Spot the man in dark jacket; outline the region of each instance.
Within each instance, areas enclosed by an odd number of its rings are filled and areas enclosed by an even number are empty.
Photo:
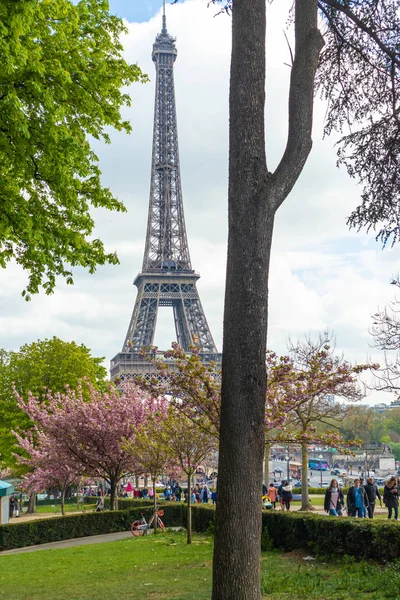
[[[378,498],[380,502],[380,506],[382,507],[382,500],[381,495],[377,486],[374,482],[374,479],[371,477],[369,477],[366,484],[363,486],[366,492],[368,498],[369,504],[367,508],[368,512],[368,518],[374,518],[374,512],[375,508],[376,498]]]
[[[360,479],[356,478],[354,481],[354,485],[349,488],[347,496],[347,505],[348,515],[354,517],[363,518],[364,507],[368,507],[369,503],[368,497],[364,488],[365,487],[360,487]]]

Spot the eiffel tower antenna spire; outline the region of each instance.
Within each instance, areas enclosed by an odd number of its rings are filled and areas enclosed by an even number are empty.
[[[163,0],[163,8],[162,27],[162,34],[167,34],[166,19],[166,0]]]

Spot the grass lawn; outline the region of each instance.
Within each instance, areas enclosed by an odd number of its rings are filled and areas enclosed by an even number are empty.
[[[86,546],[13,555],[0,556],[0,587],[2,596],[22,600],[95,600],[106,597],[110,600],[176,600],[210,599],[211,589],[212,537],[195,534],[192,546],[186,546],[184,533],[174,533]],[[278,552],[262,553],[262,584],[263,598],[270,600],[353,600],[356,596],[368,600],[399,599],[400,574],[399,563],[383,568],[370,563],[356,563],[344,560],[340,562],[330,563],[303,560],[305,552],[295,552],[285,555]]]
[[[84,503],[76,504],[77,503],[71,504],[65,504],[65,513],[84,512],[88,511],[89,512],[95,510],[96,506],[96,501],[92,504],[82,504]],[[60,503],[55,505],[37,506],[36,509],[36,514],[45,514],[52,513],[61,514],[61,507]]]

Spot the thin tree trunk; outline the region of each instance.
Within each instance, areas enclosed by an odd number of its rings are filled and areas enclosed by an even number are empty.
[[[139,476],[137,475],[135,475],[135,485],[136,489],[139,489]]]
[[[307,511],[314,510],[310,503],[309,499],[308,486],[308,447],[306,443],[303,443],[301,447],[302,453],[302,483],[301,488],[302,496],[301,511]]]
[[[110,509],[113,510],[117,510],[118,508],[118,500],[116,492],[117,484],[116,480],[112,479],[110,479]]]
[[[270,459],[271,443],[266,441],[265,446],[265,456],[264,461],[265,459],[264,472],[264,482],[267,487],[268,487],[270,475],[269,472],[269,465]]]
[[[188,490],[187,514],[187,544],[191,544],[192,542],[192,522],[191,501],[191,474],[188,474],[187,480]]]
[[[65,488],[63,488],[61,492],[61,512],[64,517],[65,515]]]
[[[36,492],[31,492],[30,496],[29,497],[27,513],[30,514],[34,514],[36,511]]]
[[[153,488],[154,509],[154,514],[153,527],[155,532],[156,532],[157,526],[157,508],[156,489],[156,477],[154,476],[152,480]]]

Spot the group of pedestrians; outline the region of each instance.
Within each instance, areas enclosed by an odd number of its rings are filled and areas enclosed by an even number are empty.
[[[263,488],[263,498],[264,496],[268,497],[274,509],[276,508],[276,503],[279,502],[282,510],[290,511],[291,504],[292,498],[293,500],[292,485],[289,483],[285,479],[277,489],[272,482],[267,489],[264,483]]]
[[[364,485],[362,478],[355,478],[354,483],[348,490],[345,505],[344,495],[336,479],[332,479],[330,484],[325,493],[324,506],[324,510],[332,516],[342,516],[346,505],[348,516],[360,518],[374,518],[374,513],[377,500],[379,501],[382,508],[382,497],[377,485],[374,482],[374,478],[369,477]],[[383,495],[383,502],[388,510],[388,519],[391,519],[393,514],[395,520],[398,520],[399,498],[399,478],[392,476],[385,483]]]
[[[217,492],[213,489],[212,491],[206,484],[202,487],[197,483],[191,491],[191,504],[199,503],[208,504],[211,499],[212,504],[216,504]],[[185,489],[184,493],[185,499],[186,504],[188,500],[188,491],[189,490]]]

